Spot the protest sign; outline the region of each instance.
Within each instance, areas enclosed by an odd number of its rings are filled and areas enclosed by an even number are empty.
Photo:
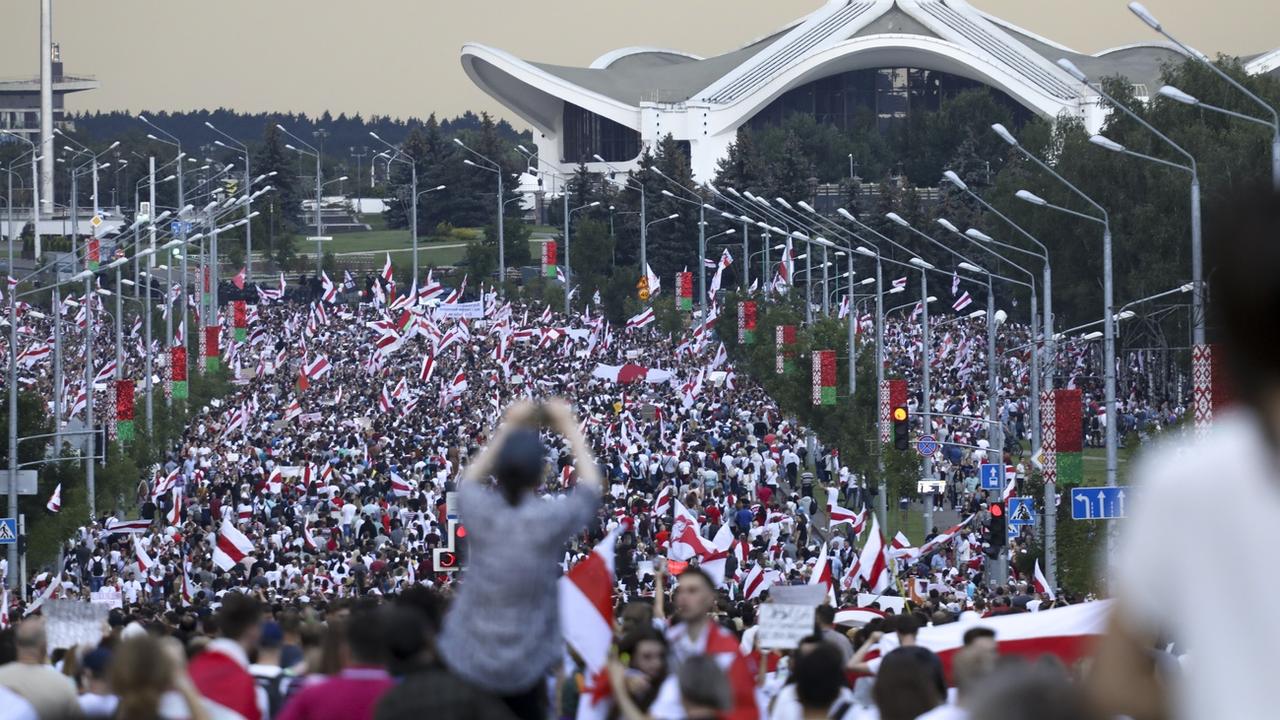
[[[763,603],[759,608],[759,629],[757,638],[762,649],[795,649],[802,639],[813,634],[815,627],[815,605],[798,605],[774,603]]]

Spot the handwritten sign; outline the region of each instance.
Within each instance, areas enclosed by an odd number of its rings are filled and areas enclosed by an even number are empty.
[[[860,593],[858,597],[858,607],[877,607],[883,610],[892,610],[896,613],[901,614],[905,607],[905,598],[894,596],[877,595],[866,593]]]
[[[796,649],[802,639],[813,634],[815,627],[815,607],[810,605],[801,605],[766,603],[759,606],[759,644],[762,649]]]
[[[113,588],[104,588],[96,592],[92,592],[90,602],[95,605],[100,605],[109,609],[114,608],[122,608],[122,597],[121,592]]]

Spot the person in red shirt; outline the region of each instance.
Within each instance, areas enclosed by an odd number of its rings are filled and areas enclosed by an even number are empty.
[[[382,612],[374,606],[356,608],[340,627],[331,627],[330,632],[342,632],[345,640],[344,667],[339,673],[302,690],[286,704],[277,720],[372,720],[379,699],[395,685],[385,667],[386,654],[384,622]]]

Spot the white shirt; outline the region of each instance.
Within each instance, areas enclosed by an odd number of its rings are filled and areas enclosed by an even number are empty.
[[[1193,667],[1181,677],[1174,716],[1181,718],[1275,718],[1275,688],[1264,679],[1280,643],[1280,623],[1275,622],[1267,599],[1280,596],[1280,575],[1269,570],[1274,553],[1274,522],[1280,511],[1280,456],[1266,444],[1259,422],[1247,411],[1231,411],[1217,417],[1206,438],[1195,443],[1167,441],[1146,452],[1134,475],[1136,482],[1114,574],[1116,595],[1131,620],[1146,623],[1146,631],[1167,631],[1194,656]],[[1188,591],[1188,584],[1242,599],[1228,612],[1205,614],[1201,595]],[[1211,498],[1222,498],[1222,504],[1205,503]]]

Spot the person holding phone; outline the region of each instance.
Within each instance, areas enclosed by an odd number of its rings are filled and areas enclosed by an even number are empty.
[[[469,562],[443,625],[440,648],[444,661],[459,677],[501,697],[518,718],[542,718],[545,713],[546,693],[541,679],[560,658],[562,643],[558,614],[557,570],[565,542],[591,522],[602,502],[601,475],[569,404],[556,398],[539,405],[523,400],[510,407],[491,440],[465,470],[459,487],[458,512],[469,542]],[[578,485],[570,492],[550,501],[537,496],[535,490],[545,477],[546,452],[538,430],[548,429],[567,439],[577,471]]]

